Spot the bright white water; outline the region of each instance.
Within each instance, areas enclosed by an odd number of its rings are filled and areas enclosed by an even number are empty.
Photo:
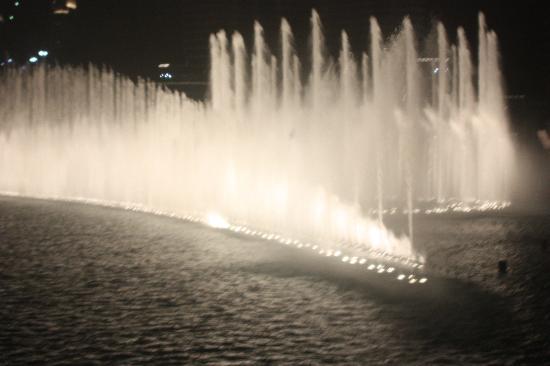
[[[143,79],[135,82],[104,69],[36,66],[30,69],[10,68],[0,76],[0,190],[32,196],[75,198],[80,197],[119,202],[129,202],[168,212],[221,215],[232,222],[325,243],[379,249],[396,255],[415,256],[412,246],[413,224],[409,215],[409,234],[399,238],[384,228],[382,213],[388,202],[406,207],[409,213],[418,199],[508,201],[514,151],[508,131],[499,70],[496,34],[487,30],[482,14],[479,18],[479,59],[476,73],[463,28],[458,28],[458,46],[449,44],[443,24],[437,25],[437,57],[420,57],[412,23],[405,17],[401,30],[385,41],[375,18],[370,19],[370,48],[356,57],[352,52],[346,32],[341,33],[341,52],[335,60],[326,55],[319,16],[313,10],[311,20],[311,58],[300,61],[294,52],[291,26],[283,19],[281,23],[281,55],[272,55],[264,39],[261,24],[254,24],[254,43],[248,51],[240,34],[227,35],[223,30],[211,36],[211,100],[198,103]],[[374,208],[378,216],[368,217],[367,211]]]

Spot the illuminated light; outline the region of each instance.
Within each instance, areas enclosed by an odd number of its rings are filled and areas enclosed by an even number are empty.
[[[170,63],[162,63],[158,65],[158,68],[166,68],[170,67]]]
[[[226,229],[230,226],[229,224],[223,217],[216,213],[211,213],[207,215],[207,224],[212,227],[222,229]]]
[[[390,273],[394,272],[395,268],[393,267],[389,267],[387,270],[388,273]]]
[[[401,281],[402,280],[404,280],[406,276],[403,274],[401,274],[397,276],[397,279]]]
[[[48,56],[49,52],[45,50],[40,50],[39,49],[38,54],[40,57],[44,57]]]
[[[333,251],[331,250],[327,250],[326,255],[327,256],[332,256],[333,255]]]
[[[419,284],[420,282],[422,284],[427,282],[427,278],[422,278],[419,280]]]
[[[6,62],[9,64],[13,62],[13,59],[12,58],[8,58]]]
[[[20,5],[20,2],[19,1],[15,1],[14,6],[16,6],[16,7]]]
[[[69,9],[73,9],[73,10],[77,8],[77,5],[76,0],[67,0],[65,4],[65,6]]]
[[[295,240],[294,239],[293,244],[299,244],[300,243],[299,240]]]
[[[321,255],[324,254],[325,250],[324,252],[324,249],[322,249],[319,251],[319,255],[320,253]]]
[[[297,248],[301,248],[304,246],[302,244],[298,244],[297,247]]]
[[[367,268],[369,269],[367,270],[374,270],[375,269],[375,265],[374,264],[370,264]]]
[[[30,57],[29,60],[30,63],[36,63],[38,60],[38,58],[34,56],[32,57]]]
[[[342,259],[343,262],[348,262],[349,261],[349,257],[348,256],[344,256]]]
[[[418,281],[414,278],[413,278],[409,280],[409,283],[412,284],[416,283]]]
[[[366,263],[366,259],[365,258],[361,258],[359,261],[359,265],[360,264],[362,265]]]
[[[350,263],[353,264],[357,263],[358,258],[357,257],[353,257],[350,259]]]
[[[265,233],[260,236],[264,239],[267,239],[268,235],[268,234]]]
[[[318,247],[318,245],[315,245],[311,248],[314,250],[316,250]]]
[[[384,268],[380,268],[376,271],[379,273],[381,273],[385,272],[385,269]]]
[[[414,276],[415,275],[411,274],[407,277],[410,279],[414,277]]]
[[[338,257],[342,254],[340,250],[338,250],[334,252],[334,256],[337,257]]]
[[[273,240],[274,239],[274,235],[272,234],[271,234],[267,236],[268,241],[269,240]]]

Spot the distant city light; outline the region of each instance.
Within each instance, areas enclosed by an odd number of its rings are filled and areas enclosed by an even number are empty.
[[[36,63],[38,60],[38,58],[34,56],[33,56],[29,58],[29,62],[32,63]]]
[[[172,79],[173,75],[170,73],[162,73],[161,75],[160,73],[160,78],[165,79]]]
[[[38,53],[39,56],[44,57],[48,56],[49,52],[48,54],[48,51],[44,50],[39,50]]]
[[[54,9],[53,13],[55,14],[59,14],[64,15],[69,14],[69,10],[65,8],[57,8],[59,9]]]
[[[14,17],[15,16],[11,15],[7,18],[11,21],[15,20],[14,19]]]
[[[75,0],[67,0],[65,5],[68,9],[72,9],[73,10],[77,8],[77,1]]]
[[[437,66],[433,71],[434,74],[437,74],[439,72],[439,68]]]
[[[12,58],[8,58],[6,62],[8,63],[8,64],[13,62],[13,59]]]
[[[16,7],[20,5],[20,2],[19,1],[15,1],[14,6],[16,6]]]
[[[166,68],[170,67],[170,63],[162,63],[158,65],[158,68]]]

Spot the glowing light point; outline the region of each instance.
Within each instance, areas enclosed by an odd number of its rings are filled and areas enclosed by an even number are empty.
[[[38,60],[38,58],[34,56],[33,56],[29,58],[29,62],[32,63],[36,63]]]
[[[413,284],[417,282],[418,281],[414,278],[411,278],[409,281],[410,284]]]
[[[419,284],[420,282],[422,284],[427,282],[427,278],[422,278],[419,280]]]
[[[374,264],[370,264],[367,268],[369,270],[374,270],[375,269],[375,265]]]
[[[49,52],[45,50],[40,50],[39,49],[38,54],[40,57],[44,57],[48,56]]]
[[[395,268],[393,267],[389,267],[387,270],[388,273],[390,273],[394,272]]]
[[[230,226],[228,222],[221,216],[215,213],[211,213],[207,215],[206,221],[209,226],[216,228],[222,229],[226,229]]]
[[[337,257],[339,257],[341,255],[341,251],[339,250],[338,250],[334,252],[334,256]]]
[[[403,274],[401,274],[397,276],[397,279],[401,281],[402,280],[404,280],[406,276]]]
[[[349,261],[349,257],[348,256],[344,256],[342,259],[343,262],[348,262]]]
[[[366,263],[366,259],[365,258],[361,258],[359,261],[359,265],[360,264],[362,265]]]

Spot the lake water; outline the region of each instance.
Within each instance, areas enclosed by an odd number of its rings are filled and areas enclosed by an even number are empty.
[[[0,197],[0,365],[99,365],[112,364],[161,365],[206,364],[217,365],[278,364],[392,365],[543,364],[550,362],[550,244],[542,244],[550,238],[550,216],[541,214],[507,213],[416,218],[416,240],[427,255],[427,284],[408,289],[373,281],[368,272],[322,258],[301,250],[165,217],[89,205],[7,197]],[[508,259],[509,274],[497,276],[497,260]]]

